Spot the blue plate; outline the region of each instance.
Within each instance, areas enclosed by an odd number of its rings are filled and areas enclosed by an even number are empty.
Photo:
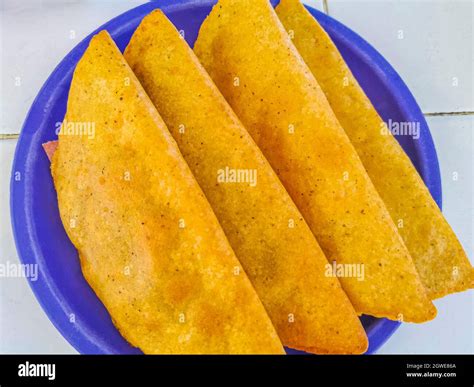
[[[133,9],[113,19],[96,30],[70,52],[53,72],[44,85],[29,111],[18,142],[13,166],[11,182],[11,210],[12,224],[19,257],[24,264],[38,264],[39,280],[30,283],[35,295],[52,322],[61,333],[81,354],[137,354],[142,352],[127,343],[113,325],[107,311],[82,276],[77,253],[64,231],[59,215],[56,195],[50,173],[50,164],[42,147],[42,143],[55,139],[56,123],[63,120],[72,75],[76,65],[88,45],[90,38],[100,30],[106,28],[121,50],[125,48],[132,34],[143,17],[158,6],[164,11],[179,30],[184,30],[187,42],[193,45],[202,22],[210,11],[213,1],[183,0],[159,0]],[[419,122],[421,129],[420,138],[416,141],[407,135],[398,139],[417,168],[438,204],[441,205],[441,186],[438,162],[431,136],[423,115],[409,90],[394,70],[380,54],[359,36],[335,20],[313,9],[308,8],[334,40],[353,72],[384,120]],[[398,329],[399,323],[362,315],[362,321],[370,341],[369,353],[373,353]],[[290,349],[288,353],[299,353]]]

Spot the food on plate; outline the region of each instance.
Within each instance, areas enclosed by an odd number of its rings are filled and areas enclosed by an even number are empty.
[[[273,170],[201,65],[191,49],[163,13],[158,10],[146,16],[132,37],[124,55],[174,137],[184,157],[214,210],[235,252],[264,305],[284,345],[293,348],[319,353],[363,353],[367,348],[367,337],[354,309],[336,277],[326,275],[328,262],[312,233]]]
[[[365,170],[354,148],[336,118],[322,90],[299,54],[270,4],[267,0],[220,0],[202,25],[194,49],[199,59],[273,167],[309,225],[330,262],[346,274],[339,278],[357,312],[379,317],[412,322],[425,322],[435,317],[436,309],[427,296],[411,257],[388,212]],[[364,270],[364,280],[355,275],[347,275],[349,267],[352,273]]]
[[[419,123],[385,123],[380,116],[360,86],[334,43],[326,32],[298,0],[281,0],[276,9],[277,14],[292,38],[293,42],[320,85],[337,118],[352,142],[378,192],[384,201],[394,222],[399,225],[398,229],[411,255],[429,297],[438,298],[454,292],[462,291],[473,287],[474,275],[473,269],[459,241],[439,209],[412,163],[390,131],[388,126],[392,126],[395,131],[402,125],[406,128],[402,134],[419,138]]]
[[[106,30],[94,36],[75,70],[68,98],[67,111],[51,166],[62,221],[69,238],[78,250],[84,277],[107,309],[115,325],[126,340],[146,353],[209,353],[256,353],[283,354],[284,350],[269,317],[229,244],[214,214],[163,121]],[[85,123],[93,127],[92,136],[85,136],[70,130],[76,123],[81,126]],[[64,130],[67,121],[69,130]]]
[[[49,160],[51,161],[56,150],[58,145],[58,141],[56,140],[54,141],[50,141],[43,144],[42,145],[43,148]]]

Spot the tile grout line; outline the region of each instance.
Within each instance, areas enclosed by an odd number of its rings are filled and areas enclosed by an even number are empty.
[[[422,113],[426,116],[463,116],[474,115],[474,111],[462,111],[460,112],[432,112]]]
[[[0,134],[0,140],[19,139],[19,133],[13,133],[11,134]]]
[[[322,0],[323,10],[325,14],[329,15],[329,13],[328,0]]]

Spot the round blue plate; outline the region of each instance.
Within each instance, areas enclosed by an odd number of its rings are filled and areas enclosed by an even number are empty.
[[[137,354],[142,352],[127,343],[113,325],[107,311],[82,276],[77,253],[64,231],[59,215],[56,196],[49,168],[50,164],[42,147],[42,143],[55,139],[56,123],[63,121],[72,74],[76,65],[88,45],[90,38],[100,30],[106,28],[120,49],[124,50],[132,34],[143,17],[158,6],[164,11],[179,30],[184,30],[186,39],[190,45],[194,44],[200,25],[211,9],[213,1],[183,0],[160,0],[142,5],[119,16],[99,28],[73,49],[56,68],[44,85],[29,111],[17,145],[11,180],[11,213],[13,230],[20,259],[25,264],[37,264],[39,276],[37,281],[30,283],[35,295],[52,322],[62,334],[81,354]],[[438,162],[431,136],[423,115],[409,90],[394,70],[377,51],[356,34],[338,22],[324,14],[310,8],[310,12],[314,15],[334,40],[353,72],[384,120],[419,122],[421,130],[420,138],[414,141],[409,135],[398,139],[417,168],[438,204],[441,205],[441,188]],[[394,333],[400,323],[366,316],[361,316],[362,321],[370,340],[369,353],[373,353]],[[288,353],[299,353],[290,349]]]

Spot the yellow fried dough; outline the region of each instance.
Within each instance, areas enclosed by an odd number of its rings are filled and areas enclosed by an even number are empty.
[[[377,193],[351,143],[338,122],[317,82],[297,51],[267,0],[220,0],[203,23],[194,49],[201,62],[271,164],[308,223],[338,276],[356,311],[375,316],[414,322],[422,322],[434,318],[436,310],[426,294],[411,258],[383,202]],[[363,279],[353,273],[363,271]]]
[[[75,71],[70,89],[66,116],[67,130],[62,127],[58,147],[53,157],[52,169],[61,217],[67,233],[79,253],[83,274],[110,314],[115,325],[126,340],[146,353],[284,353],[279,338],[255,291],[233,252],[216,218],[159,114],[108,34],[104,30],[94,37]],[[71,123],[81,127],[85,124],[93,126],[93,136],[83,136],[73,132]]]
[[[429,297],[436,298],[452,293],[472,288],[474,279],[473,269],[459,241],[437,206],[412,163],[399,144],[390,132],[353,75],[330,37],[298,0],[282,0],[276,9],[280,19],[292,38],[296,47],[322,88],[334,112],[354,146],[378,192],[384,201],[394,222],[400,224],[399,231],[411,255]]]
[[[144,19],[132,37],[124,55],[176,140],[184,157],[214,210],[231,244],[263,303],[284,345],[317,353],[361,353],[367,349],[367,338],[355,311],[336,278],[326,276],[327,261],[309,228],[276,175],[258,148],[179,33],[161,11],[154,11]]]

